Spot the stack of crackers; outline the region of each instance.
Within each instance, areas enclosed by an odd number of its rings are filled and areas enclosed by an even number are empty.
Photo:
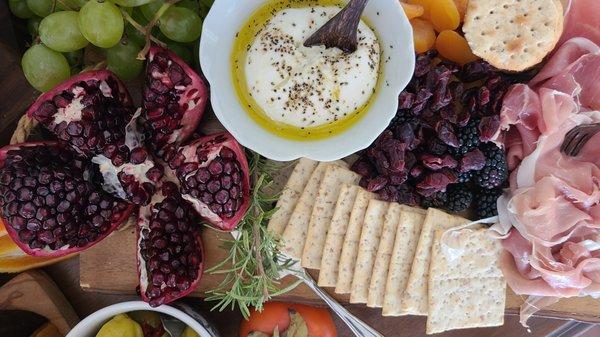
[[[466,224],[469,220],[431,208],[426,210],[378,200],[375,195],[358,186],[360,176],[350,170],[345,162],[317,162],[302,158],[295,166],[277,204],[278,210],[270,220],[269,229],[281,238],[281,251],[300,262],[302,267],[319,270],[318,286],[333,288],[337,294],[350,294],[350,303],[365,303],[368,307],[381,308],[383,316],[427,315],[427,333],[436,333],[452,329],[503,325],[506,285],[498,264],[500,249],[499,243],[488,236],[483,228],[473,228],[445,233],[449,229]],[[452,249],[445,249],[441,241],[451,239]]]

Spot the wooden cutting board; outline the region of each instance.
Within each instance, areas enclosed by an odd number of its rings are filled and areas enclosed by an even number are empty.
[[[80,254],[80,285],[84,290],[115,294],[134,294],[138,284],[135,253],[136,241],[134,226],[127,229],[116,232],[92,248]],[[589,297],[564,299],[535,315],[560,318],[571,318],[588,322],[600,322],[600,300],[595,300]],[[206,259],[206,267],[210,268],[225,258],[226,253],[221,247],[221,238],[227,238],[229,234],[208,229],[203,232],[203,237]],[[292,291],[276,299],[278,300],[320,305],[324,303],[306,286],[301,285]],[[205,273],[198,289],[192,295],[202,297],[207,290],[214,289],[222,280],[222,276]],[[508,290],[507,295],[506,307],[508,315],[518,313],[519,307],[525,299]],[[326,289],[335,298],[342,303],[348,303],[349,296],[336,294],[330,289]],[[282,287],[294,282],[294,277],[287,277],[282,280]],[[314,271],[312,276],[319,275]]]
[[[80,320],[73,309],[57,286],[48,275],[41,271],[28,271],[21,274],[12,279],[0,288],[0,309],[24,310],[36,313],[47,318],[59,331],[62,335],[66,335]]]

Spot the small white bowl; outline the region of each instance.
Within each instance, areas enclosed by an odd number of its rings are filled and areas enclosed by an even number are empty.
[[[216,0],[204,22],[199,52],[202,69],[211,86],[211,103],[216,115],[225,128],[243,145],[270,159],[285,161],[304,157],[321,161],[330,161],[345,157],[369,146],[387,126],[396,113],[398,105],[398,96],[412,78],[415,60],[413,43],[412,28],[398,0],[370,0],[363,15],[377,34],[383,52],[381,59],[383,70],[376,95],[368,112],[350,128],[344,132],[325,139],[300,141],[282,138],[268,131],[255,123],[241,105],[234,87],[231,68],[231,56],[236,34],[252,13],[267,2],[263,0]]]
[[[112,305],[95,312],[81,321],[68,333],[66,337],[95,337],[102,325],[115,316],[119,314],[134,311],[152,311],[167,314],[180,320],[191,328],[202,337],[218,337],[216,330],[210,326],[206,320],[201,317],[193,318],[183,311],[167,305],[162,305],[155,308],[144,302],[140,301],[131,301],[129,302],[124,302]],[[198,320],[204,320],[203,324]]]

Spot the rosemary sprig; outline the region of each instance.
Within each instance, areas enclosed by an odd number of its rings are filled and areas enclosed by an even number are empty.
[[[284,288],[280,287],[279,275],[283,270],[287,269],[288,265],[279,265],[276,261],[278,241],[274,235],[266,229],[268,221],[275,211],[274,202],[278,199],[278,195],[273,195],[266,192],[273,183],[271,172],[282,168],[253,152],[250,155],[250,172],[253,184],[249,209],[237,228],[237,236],[223,240],[223,246],[229,253],[222,262],[206,271],[212,274],[224,274],[224,278],[217,288],[209,291],[206,300],[218,302],[212,309],[223,310],[228,307],[232,309],[237,307],[246,319],[250,314],[250,306],[260,311],[264,303],[273,297],[289,291],[296,287],[300,281]]]

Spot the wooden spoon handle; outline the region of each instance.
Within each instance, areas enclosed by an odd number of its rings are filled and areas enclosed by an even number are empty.
[[[323,45],[327,48],[337,47],[348,54],[356,51],[358,42],[357,39],[357,31],[361,16],[369,0],[350,0],[346,7],[343,9],[305,41],[304,46],[309,47],[317,45]]]

